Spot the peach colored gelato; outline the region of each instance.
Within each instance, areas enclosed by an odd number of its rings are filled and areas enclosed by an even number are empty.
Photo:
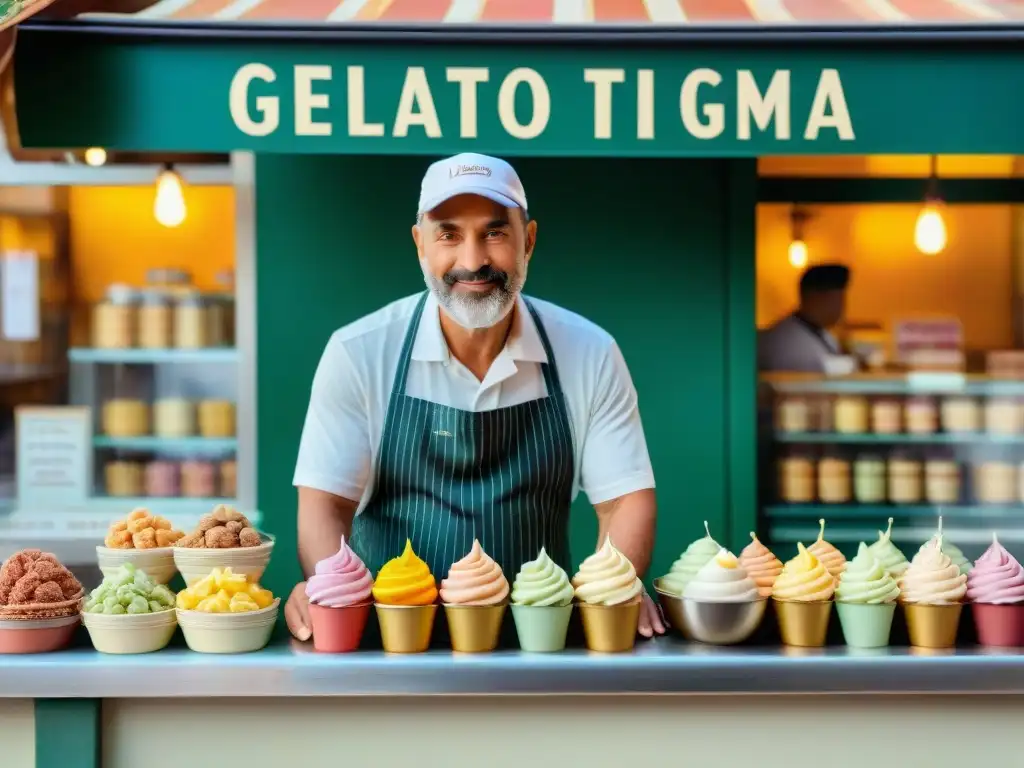
[[[505,600],[509,593],[509,585],[499,565],[484,552],[478,540],[474,540],[471,550],[465,557],[451,566],[447,578],[441,582],[440,595],[443,603],[454,605],[492,605],[500,603]]]
[[[820,526],[819,537],[807,550],[821,562],[834,579],[838,579],[840,575],[846,568],[847,561],[844,555],[830,543],[824,539],[825,519],[819,519]]]
[[[750,533],[752,542],[743,549],[739,557],[739,562],[754,581],[761,597],[770,597],[775,581],[783,569],[783,564],[758,538],[755,533]]]
[[[835,591],[836,581],[817,557],[801,543],[798,543],[798,555],[786,563],[782,572],[776,580],[773,589],[773,598],[777,600],[807,602],[824,602],[832,599]]]
[[[914,557],[901,582],[901,600],[906,603],[917,603],[927,605],[941,605],[962,602],[967,592],[967,577],[942,549],[941,534],[934,537],[922,547]]]

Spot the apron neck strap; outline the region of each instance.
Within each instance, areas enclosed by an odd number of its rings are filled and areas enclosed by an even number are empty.
[[[405,393],[412,352],[429,293],[425,291],[419,299],[408,327],[403,343],[399,364],[395,376],[391,397]],[[524,297],[524,302],[533,320],[549,362],[540,364],[549,395],[561,395],[562,391],[554,355],[545,328],[532,302]]]

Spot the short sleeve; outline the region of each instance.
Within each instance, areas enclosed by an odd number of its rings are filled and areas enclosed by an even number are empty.
[[[360,500],[369,480],[372,461],[366,391],[359,372],[345,346],[338,338],[332,337],[325,348],[313,380],[309,404],[300,442],[293,484],[323,491],[354,501]]]
[[[582,442],[581,477],[579,485],[592,504],[599,504],[639,490],[655,488],[654,477],[640,416],[637,395],[624,359],[617,345],[612,342],[600,366],[588,426]]]

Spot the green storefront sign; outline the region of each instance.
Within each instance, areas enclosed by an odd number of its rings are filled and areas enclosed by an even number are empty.
[[[1012,97],[1024,80],[1024,58],[1010,50],[951,48],[938,57],[907,49],[863,50],[815,46],[708,48],[473,46],[388,45],[166,40],[157,45],[96,36],[27,32],[18,55],[17,90],[34,96],[19,104],[19,118],[25,143],[36,146],[101,145],[120,149],[365,154],[437,154],[473,150],[512,155],[579,156],[748,156],[784,154],[987,152],[1024,152],[1024,102]],[[134,120],[114,119],[105,109],[112,93],[118,94],[118,108],[140,117]],[[70,46],[58,60],[51,55],[53,45]],[[74,114],[75,120],[52,120],[52,114]]]

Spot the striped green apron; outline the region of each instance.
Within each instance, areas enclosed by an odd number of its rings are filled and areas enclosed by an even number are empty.
[[[550,343],[536,310],[526,301],[549,361],[542,368],[548,397],[486,412],[465,411],[404,395],[412,352],[427,296],[424,292],[407,329],[385,419],[377,465],[373,495],[353,524],[351,545],[375,575],[386,561],[400,554],[408,537],[418,555],[426,561],[438,582],[447,575],[450,565],[468,553],[476,537],[512,581],[523,563],[536,557],[542,546],[569,573],[568,519],[574,475],[574,452],[566,405]]]

